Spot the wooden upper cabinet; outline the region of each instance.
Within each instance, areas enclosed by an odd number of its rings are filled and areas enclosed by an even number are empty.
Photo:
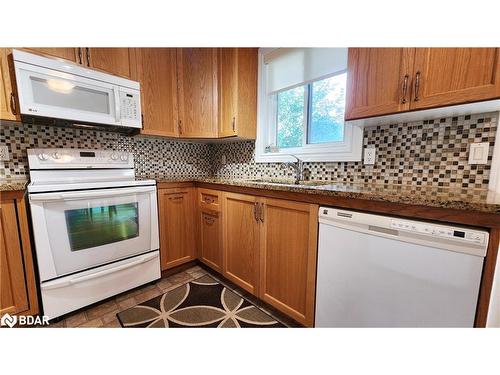
[[[28,310],[29,306],[21,245],[17,223],[17,217],[15,204],[13,200],[8,202],[2,201],[0,207],[0,316],[7,313],[12,314],[16,314]]]
[[[219,137],[237,136],[249,139],[256,139],[257,94],[258,50],[254,48],[219,48]]]
[[[224,193],[223,204],[224,209],[223,214],[223,275],[233,282],[254,295],[258,295],[259,255],[259,223],[256,214],[257,202],[257,198],[253,196],[233,193]]]
[[[25,49],[54,57],[65,59],[77,63],[82,64],[84,63],[83,48],[76,48],[72,47],[66,48],[53,48],[49,47],[45,48],[35,48],[29,47]]]
[[[217,79],[217,48],[183,48],[178,50],[177,55],[178,91],[179,115],[179,136],[189,138],[216,138],[218,134],[218,128],[217,124],[218,120]]]
[[[409,110],[412,68],[414,49],[410,48],[350,48],[348,52],[348,61],[345,120],[349,120],[387,114]]]
[[[141,85],[141,101],[143,120],[143,128],[141,133],[145,134],[174,137],[178,136],[177,74],[176,69],[176,49],[172,48],[135,48],[132,54],[134,62],[132,65],[132,79],[138,80]]]
[[[131,78],[131,66],[129,52],[129,48],[85,48],[85,60],[84,65],[105,71],[111,74],[118,75],[127,78]]]
[[[312,327],[314,323],[316,263],[317,246],[318,210],[318,205],[283,200],[266,198],[263,202],[263,208],[261,232],[260,277],[260,298],[267,302],[306,326]]]
[[[492,99],[500,97],[500,48],[417,48],[415,56],[413,90],[411,108],[416,109],[456,104]]]
[[[15,91],[15,80],[13,72],[13,66],[9,61],[9,57],[12,53],[12,49],[6,48],[0,48],[0,119],[5,120],[20,120],[19,108]]]
[[[181,188],[158,189],[159,213],[160,241],[160,250],[161,266],[162,270],[174,267],[195,259],[196,255],[195,242],[195,230],[194,187]]]

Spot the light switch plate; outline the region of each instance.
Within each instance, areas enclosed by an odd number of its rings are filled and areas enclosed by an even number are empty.
[[[375,164],[376,152],[376,148],[373,146],[368,146],[368,147],[364,149],[364,156],[363,161],[365,165],[373,165]]]
[[[478,165],[487,164],[488,160],[489,150],[489,142],[482,142],[480,143],[474,143],[470,144],[469,150],[469,154],[468,165],[474,165],[472,164]]]
[[[10,159],[9,151],[7,146],[2,145],[1,147],[0,145],[0,161],[9,161]]]

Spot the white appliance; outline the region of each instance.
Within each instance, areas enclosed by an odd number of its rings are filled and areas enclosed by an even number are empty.
[[[86,68],[65,60],[48,58],[18,50],[13,50],[13,56],[20,108],[23,122],[50,124],[60,124],[98,126],[131,133],[136,132],[141,128],[140,84],[138,82]]]
[[[98,301],[160,278],[159,241],[156,184],[154,180],[135,180],[133,154],[103,150],[59,149],[29,149],[28,154],[31,181],[28,190],[44,314],[52,319]]]
[[[319,244],[315,327],[473,327],[484,259],[490,234],[480,230],[416,221],[321,207],[319,213]]]

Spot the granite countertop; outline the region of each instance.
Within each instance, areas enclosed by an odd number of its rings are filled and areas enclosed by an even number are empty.
[[[0,181],[0,192],[11,191],[22,191],[26,189],[28,182],[28,180],[24,178],[1,178]]]
[[[266,181],[235,179],[213,178],[183,178],[153,177],[158,183],[179,182],[199,182],[272,190],[331,196],[340,198],[361,199],[431,207],[446,208],[500,214],[500,194],[482,189],[453,189],[442,187],[407,186],[386,184],[318,182],[306,182],[297,186],[289,181]]]

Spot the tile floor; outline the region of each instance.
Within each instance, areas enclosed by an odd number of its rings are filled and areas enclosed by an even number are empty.
[[[54,328],[60,328],[64,327],[73,328],[79,327],[94,328],[102,327],[107,328],[120,328],[121,326],[116,316],[116,314],[140,303],[153,298],[208,273],[229,287],[261,308],[269,314],[291,327],[298,327],[297,323],[292,321],[270,307],[261,303],[260,301],[234,285],[230,285],[226,280],[221,280],[220,277],[197,265],[161,279],[153,284],[149,284],[129,291],[90,307],[65,316],[63,320],[52,323],[47,327]]]

